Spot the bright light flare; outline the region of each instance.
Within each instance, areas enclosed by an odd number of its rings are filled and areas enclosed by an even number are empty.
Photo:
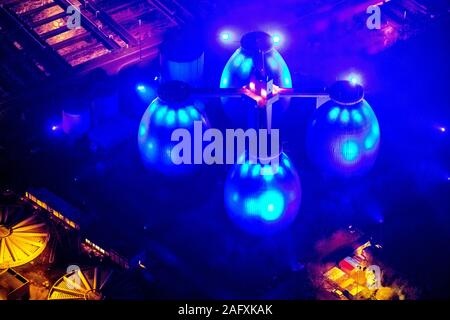
[[[283,38],[280,34],[273,34],[272,37],[272,41],[274,45],[274,46],[278,46],[281,45]]]
[[[142,84],[138,84],[136,87],[136,91],[140,93],[145,93],[147,91],[147,87],[146,86]]]
[[[233,34],[229,31],[221,31],[219,37],[221,41],[221,42],[225,43],[229,43],[229,42],[233,41]]]
[[[353,73],[348,76],[347,75],[347,80],[353,85],[361,85],[362,83],[362,79],[360,75],[355,73]]]
[[[265,89],[261,89],[261,97],[263,98],[267,98],[268,93],[267,92]]]

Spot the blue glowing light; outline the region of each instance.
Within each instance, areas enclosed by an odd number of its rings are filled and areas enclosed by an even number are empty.
[[[375,147],[379,140],[380,135],[380,131],[379,126],[377,123],[374,123],[369,133],[366,137],[364,141],[364,146],[366,150],[371,150]]]
[[[227,77],[223,77],[221,81],[221,86],[227,86],[228,82],[228,78]]]
[[[148,109],[150,113],[150,114],[154,114],[153,113],[159,106],[158,100],[156,100],[152,102]]]
[[[175,123],[176,118],[175,113],[175,111],[173,110],[171,110],[167,112],[166,121],[167,125],[169,126],[173,126]]]
[[[156,120],[159,124],[161,122],[167,112],[167,108],[166,106],[162,106],[159,110],[156,111]]]
[[[259,208],[258,201],[252,198],[248,198],[250,199],[245,200],[244,206],[245,210],[245,214],[250,215],[258,215]]]
[[[220,39],[224,42],[228,42],[232,40],[232,35],[231,33],[227,31],[224,31],[220,33]]]
[[[335,121],[338,117],[340,112],[340,108],[339,107],[335,107],[331,109],[328,114],[328,118],[332,121]]]
[[[344,142],[342,146],[342,154],[343,158],[347,161],[353,161],[358,158],[359,153],[359,149],[358,144],[354,141],[349,140],[349,141]]]
[[[282,41],[282,37],[278,34],[274,34],[272,37],[273,44],[276,46],[280,45]]]
[[[53,125],[51,129],[53,130],[51,131],[57,131],[59,128],[59,126]]]
[[[196,108],[192,107],[194,106],[189,106],[187,109],[187,110],[189,114],[193,120],[196,120],[200,118],[200,115]]]
[[[273,82],[283,88],[292,88],[292,79],[290,71],[286,63],[281,55],[278,51],[274,50],[273,52],[273,56],[278,65],[281,70],[281,77],[282,81],[279,84],[275,82]]]
[[[274,190],[264,192],[259,198],[259,211],[263,219],[267,221],[275,221],[280,218],[284,211],[284,199],[283,195],[279,192]]]
[[[369,104],[364,100],[351,105],[346,105],[330,100],[317,109],[308,130],[307,139],[307,144],[308,154],[311,160],[319,170],[328,175],[347,177],[364,174],[372,167],[376,160],[378,153],[380,142],[380,128],[375,114]],[[336,117],[340,121],[333,121]]]
[[[256,67],[262,63],[265,67],[264,70],[268,78],[273,79],[273,84],[282,88],[292,88],[292,78],[288,67],[282,56],[273,48],[267,51],[263,56],[261,61],[261,56],[244,49],[240,48],[235,51],[226,64],[223,70],[220,80],[220,88],[241,88],[248,85],[257,75]],[[244,103],[238,98],[225,97],[221,98],[225,114],[237,127],[243,127],[248,124],[248,113],[242,108],[248,108],[248,104]],[[279,109],[284,110],[288,108],[288,98],[282,98],[277,103]]]
[[[363,120],[363,118],[361,114],[358,110],[352,110],[352,113],[351,111],[353,121],[355,121],[357,123],[361,123]]]
[[[375,145],[377,141],[377,140],[374,136],[370,135],[364,140],[364,146],[367,150],[371,150]]]
[[[189,123],[190,119],[186,111],[187,110],[181,109],[177,112],[179,122],[184,125]]]
[[[287,158],[283,158],[283,160],[282,160],[285,167],[287,168],[291,168],[291,164],[289,159],[286,157]],[[279,169],[281,168],[280,166]]]
[[[144,125],[140,125],[139,130],[139,136],[141,136],[141,137],[145,135],[147,131],[146,127]]]
[[[146,85],[140,84],[136,86],[136,90],[140,93],[145,93],[147,91],[147,87],[145,86]]]
[[[342,123],[348,123],[350,119],[350,114],[348,110],[346,109],[344,109],[341,113],[340,119]]]
[[[197,109],[192,105],[182,107],[178,105],[172,105],[165,102],[159,98],[156,98],[147,109],[142,117],[137,133],[139,150],[140,150],[142,160],[147,169],[154,170],[169,176],[176,176],[190,174],[196,171],[200,167],[187,164],[177,165],[172,162],[171,152],[175,144],[170,138],[175,128],[182,128],[188,130],[193,136],[193,120],[201,120],[205,129],[207,126],[207,121]],[[203,104],[194,101],[194,105],[199,107]]]
[[[157,149],[156,144],[153,140],[149,140],[147,143],[146,148],[144,151],[145,157],[150,160],[154,160],[156,158],[157,154]]]
[[[245,163],[241,165],[241,176],[246,176],[248,173],[250,166],[250,164],[249,163]]]
[[[254,64],[254,57],[241,49],[236,50],[227,63],[222,73],[220,84],[222,88],[239,88],[250,83],[250,77]],[[267,65],[266,71],[270,77],[274,79],[274,84],[284,88],[292,88],[292,78],[290,72],[286,63],[280,54],[274,49],[264,55],[266,67]]]
[[[245,60],[242,64],[241,69],[243,73],[249,73],[251,71],[253,64],[253,63],[252,59],[248,58],[245,58]]]
[[[292,86],[291,79],[288,77],[287,76],[284,80],[284,87],[288,88]]]
[[[372,129],[371,130],[374,135],[378,137],[380,134],[380,129],[378,123],[374,123],[372,126]]]
[[[362,111],[363,113],[366,117],[370,117],[371,115],[371,110],[369,106],[366,105],[362,107]]]
[[[283,195],[279,192],[275,190],[270,190],[263,193],[255,198],[250,198],[246,200],[244,206],[245,210],[245,214],[252,216],[257,216],[261,218],[266,221],[271,222],[278,220],[282,215],[284,211],[285,203]]]
[[[150,103],[156,96],[157,95],[156,90],[155,88],[146,84],[141,83],[136,85],[136,91],[141,100],[142,100],[147,103]]]
[[[300,205],[301,193],[300,181],[295,169],[285,154],[281,154],[278,166],[274,166],[271,164],[252,164],[248,161],[241,165],[235,165],[229,173],[225,186],[225,204],[229,215],[237,224],[246,230],[255,233],[275,232],[290,224],[294,219],[297,214]]]
[[[265,176],[267,175],[268,176],[273,176],[274,174],[274,170],[271,165],[267,164],[265,165],[264,165],[261,171],[261,174]]]
[[[277,63],[273,57],[269,57],[267,60],[268,64],[271,68],[276,69],[277,67]]]
[[[354,85],[361,84],[362,84],[362,79],[360,75],[358,74],[353,73],[351,74],[347,77],[348,82],[349,80],[350,82],[350,83]]]
[[[245,59],[245,56],[244,55],[239,53],[235,58],[234,63],[233,63],[235,67],[239,67]]]
[[[253,177],[259,176],[261,172],[261,165],[259,164],[255,164],[252,169],[251,173]]]
[[[276,172],[273,172],[276,170],[271,166],[273,165],[264,165],[262,169],[260,174],[262,175],[264,180],[267,182],[269,182],[273,180],[275,176]]]
[[[266,165],[261,169],[261,173],[260,173],[265,181],[268,182],[272,181],[274,178],[276,173],[274,171],[274,167],[273,169],[271,165]]]

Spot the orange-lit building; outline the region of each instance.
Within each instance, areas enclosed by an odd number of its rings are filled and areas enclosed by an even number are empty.
[[[331,292],[341,299],[376,299],[376,294],[378,289],[382,288],[381,281],[381,272],[377,273],[379,268],[372,266],[368,255],[365,251],[365,249],[371,247],[372,243],[368,241],[356,249],[353,256],[349,256],[339,261],[338,265],[333,267],[325,272],[323,276],[329,290]]]

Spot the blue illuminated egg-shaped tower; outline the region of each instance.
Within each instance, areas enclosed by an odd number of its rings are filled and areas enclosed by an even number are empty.
[[[242,164],[236,164],[229,173],[226,181],[224,195],[226,209],[231,219],[241,228],[251,233],[258,234],[272,233],[280,230],[291,224],[294,220],[299,210],[301,199],[301,186],[299,177],[292,163],[284,153],[281,153],[279,157],[279,165],[263,164],[259,161],[251,162],[247,160]]]
[[[292,80],[290,72],[285,61],[278,51],[274,48],[272,38],[268,33],[256,31],[248,33],[243,36],[241,40],[241,47],[237,49],[228,61],[223,70],[220,83],[220,88],[241,88],[247,85],[254,80],[273,80],[274,84],[282,88],[292,88]],[[251,112],[251,105],[245,104],[243,100],[238,98],[222,98],[225,114],[237,124],[244,126],[248,123],[248,113]],[[276,105],[277,108],[286,108],[288,102],[288,98],[282,98]]]
[[[190,99],[191,89],[189,85],[179,81],[171,81],[161,85],[158,91],[158,96],[150,105],[145,112],[140,123],[138,133],[138,144],[142,160],[145,166],[150,170],[156,171],[168,176],[174,176],[187,175],[194,172],[199,166],[192,164],[174,164],[171,155],[171,151],[178,141],[171,141],[173,130],[182,128],[188,130],[192,138],[190,142],[192,153],[194,149],[194,121],[201,121],[203,130],[208,127],[208,122],[201,110],[203,110],[201,101]]]
[[[312,122],[308,130],[307,143],[308,154],[312,162],[326,175],[347,177],[364,174],[373,166],[377,157],[380,141],[380,130],[377,118],[371,107],[364,98],[364,91],[362,86],[348,81],[338,81],[329,90],[331,100],[322,105],[317,109]]]

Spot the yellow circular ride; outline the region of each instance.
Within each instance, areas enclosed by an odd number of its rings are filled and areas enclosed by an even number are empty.
[[[28,215],[24,214],[23,207],[17,206],[0,206],[0,269],[6,269],[23,265],[29,263],[41,254],[44,250],[50,238],[47,225],[35,214]]]
[[[73,270],[62,277],[54,284],[49,293],[48,300],[103,300],[104,296],[102,293],[105,286],[108,282],[113,271],[94,267],[92,268],[83,269],[77,268],[73,268]]]

